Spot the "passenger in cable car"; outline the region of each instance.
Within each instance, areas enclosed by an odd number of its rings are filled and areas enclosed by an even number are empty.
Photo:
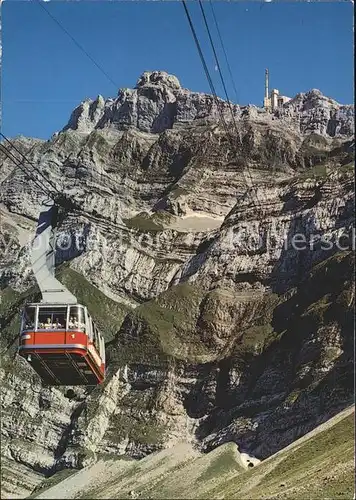
[[[24,329],[27,330],[33,330],[35,326],[35,309],[33,308],[27,308],[29,309],[25,310],[24,319]]]
[[[85,323],[84,323],[79,320],[79,316],[81,317],[80,319],[82,319],[82,311],[80,310],[76,310],[72,311],[73,313],[74,314],[70,316],[68,325],[69,329],[79,329],[85,332]]]
[[[28,330],[33,330],[34,328],[34,323],[30,321],[26,320],[28,321],[25,321],[25,329]]]

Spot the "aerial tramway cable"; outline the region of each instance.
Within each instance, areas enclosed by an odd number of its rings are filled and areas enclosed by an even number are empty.
[[[199,4],[202,14],[204,21],[205,26],[208,34],[209,39],[213,52],[215,60],[218,70],[222,84],[227,102],[228,102],[230,109],[232,113],[233,114],[230,101],[225,83],[222,73],[220,65],[215,48],[214,42],[213,42],[209,27],[201,0],[199,0]]]
[[[2,136],[8,144],[10,144],[13,149],[19,154],[22,156],[23,160],[30,164],[37,173],[39,175],[46,181],[57,194],[59,194],[59,193],[55,184],[48,178],[24,155],[23,154],[14,144],[14,143],[9,140],[5,135],[0,132],[0,136]],[[11,152],[10,155],[14,156]]]
[[[240,135],[238,129],[234,113],[231,104],[227,91],[224,79],[215,47],[211,34],[209,26],[201,0],[199,0],[199,3],[202,14],[207,32],[214,56],[224,90],[231,116],[233,125],[236,133],[236,136],[239,137],[241,143]],[[248,172],[250,183],[253,188],[253,183],[252,176],[250,171],[247,166],[246,170]],[[257,191],[255,194],[258,204],[260,205],[257,194]],[[246,179],[243,172],[243,176],[246,182]],[[235,149],[235,154],[237,155],[236,147]]]
[[[0,144],[0,151],[2,151],[6,156],[8,158],[14,163],[15,167],[19,168],[25,176],[32,180],[34,183],[41,191],[48,193],[45,189],[43,185],[41,185],[39,180],[34,176],[29,173],[25,168],[23,164],[25,161],[29,161],[25,158],[21,160],[11,153],[9,149],[8,149],[2,144]],[[11,143],[7,138],[7,141]],[[3,134],[1,134],[4,138]]]
[[[185,0],[182,0],[186,15],[195,41],[214,100],[223,127],[224,127],[227,137],[234,152],[237,158],[237,151],[220,105],[219,100],[202,51],[200,45],[193,23],[186,5]],[[218,68],[220,76],[224,89],[236,133],[239,138],[235,119],[218,59],[207,21],[201,1],[199,1],[200,6],[204,19],[205,24]],[[84,49],[75,39],[47,9],[43,5],[39,0],[38,3],[55,22],[89,58],[102,73],[116,86],[116,85],[110,77],[103,69]],[[58,190],[54,183],[48,178],[24,155],[1,133],[0,133],[3,138],[30,164],[40,177],[41,177],[50,185],[53,190],[50,197],[57,198],[63,196]],[[12,153],[8,153],[8,157],[24,172],[20,165],[24,161],[20,162]],[[39,180],[25,172],[36,184],[39,187]],[[113,181],[111,177],[106,174],[100,174],[101,176]],[[241,172],[247,186],[249,188],[243,169]],[[249,171],[251,186],[253,190],[253,184],[250,172]],[[41,185],[40,188],[48,194]],[[216,16],[213,16],[217,25]],[[7,149],[1,145],[3,150]],[[252,203],[255,204],[253,200],[251,195]],[[258,202],[257,192],[256,197]],[[221,36],[219,31],[220,39]],[[224,48],[224,53],[226,53]]]
[[[185,0],[182,0],[182,2],[190,28],[204,69],[206,76],[214,98],[214,101],[217,106],[222,125],[229,141],[232,149],[237,159],[238,153],[223,114],[219,105],[219,99],[217,96],[214,85],[211,78],[210,73],[205,60],[197,35],[194,26],[193,22],[189,13]],[[243,170],[240,170],[248,190],[253,206],[261,211],[261,205],[255,192],[255,196],[257,201],[254,200],[250,191],[254,189],[252,179],[250,174],[251,187],[249,186],[247,181]],[[232,112],[233,120],[235,127],[236,132],[237,128],[233,114]],[[215,56],[216,52],[214,48]],[[232,111],[231,107],[229,111]],[[223,80],[222,73],[221,75]]]
[[[20,151],[16,147],[5,135],[0,132],[0,136],[4,138],[7,143],[12,147],[8,149],[2,144],[0,144],[0,149],[14,164],[18,168],[29,178],[30,178],[40,191],[42,192],[58,206],[60,206],[67,211],[76,212],[79,208],[76,202],[68,198],[65,194],[58,190],[54,183],[47,177]],[[33,172],[26,168],[22,163],[27,162],[42,179],[48,183],[48,186],[41,184],[41,179],[39,179],[33,175]],[[12,148],[22,156],[22,160],[15,156],[10,150]]]
[[[211,9],[214,22],[221,46],[223,51],[226,64],[226,65],[228,69],[231,81],[234,91],[236,102],[239,103],[239,98],[238,93],[232,73],[227,54],[219,27],[217,19],[213,5],[213,1],[209,0],[209,2]]]
[[[37,0],[38,5],[42,8],[53,21],[58,25],[60,29],[70,37],[73,42],[91,61],[102,73],[117,89],[118,87],[117,83],[112,80],[112,79],[104,69],[97,62],[83,47],[71,34],[58,20],[55,16],[52,15],[44,4],[42,0]]]
[[[188,21],[194,38],[198,51],[208,82],[219,114],[223,125],[226,132],[227,128],[227,125],[224,119],[223,114],[219,105],[217,94],[206,63],[199,41],[197,37],[195,29],[191,18],[188,10],[186,4],[185,0],[182,0],[183,5],[185,10]]]

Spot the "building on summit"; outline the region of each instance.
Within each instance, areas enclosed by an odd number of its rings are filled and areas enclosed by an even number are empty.
[[[287,102],[291,100],[291,98],[279,94],[279,89],[272,89],[269,95],[269,72],[267,68],[265,71],[265,87],[264,106],[264,110],[272,112],[281,107]]]

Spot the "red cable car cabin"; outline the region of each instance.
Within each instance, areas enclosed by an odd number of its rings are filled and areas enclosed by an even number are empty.
[[[95,385],[101,383],[105,377],[105,346],[104,339],[99,333],[85,307],[80,305],[42,304],[29,304],[23,312],[19,346],[19,354],[28,360],[34,369],[40,376],[46,385]]]

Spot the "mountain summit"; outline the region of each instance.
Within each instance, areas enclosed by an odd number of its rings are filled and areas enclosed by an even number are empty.
[[[96,129],[110,128],[120,130],[125,130],[130,127],[134,127],[144,132],[160,133],[177,125],[205,120],[216,122],[219,118],[219,113],[212,95],[194,92],[181,88],[178,78],[163,71],[143,72],[134,89],[121,89],[115,99],[105,99],[99,95],[96,100],[87,100],[81,103],[73,112],[68,124],[64,129],[72,129],[87,133]],[[353,106],[339,104],[335,101],[326,97],[319,91],[314,89],[304,94],[299,94],[272,115],[260,108],[254,107],[252,112],[255,119],[269,122],[273,117],[283,119],[289,127],[305,132],[314,130],[319,133],[330,136],[341,135],[353,135]],[[232,114],[236,120],[244,116],[249,107],[233,104],[231,105],[219,98],[219,104],[227,122],[231,122]]]
[[[183,476],[175,466],[191,459],[203,473],[199,486],[204,489],[211,474],[237,472],[225,457],[237,456],[242,473],[253,467],[268,485],[275,484],[282,495],[290,490],[265,469],[264,461],[354,403],[353,368],[354,255],[350,238],[354,222],[354,161],[353,106],[342,105],[314,90],[298,95],[272,114],[256,106],[241,106],[218,99],[226,123],[220,120],[219,109],[212,95],[184,90],[176,77],[160,71],[144,72],[134,89],[121,89],[116,98],[84,100],[73,112],[67,125],[47,142],[21,137],[12,142],[30,161],[21,169],[0,149],[0,317],[2,360],[0,371],[2,387],[2,496],[26,498],[39,486],[50,484],[80,468],[94,466],[93,477],[109,461],[116,472],[124,466],[139,478],[143,466],[150,489],[153,481],[148,468],[156,474],[167,458],[179,485]],[[25,303],[39,300],[31,269],[29,250],[42,202],[48,199],[37,173],[41,171],[58,191],[74,199],[78,208],[72,213],[64,213],[58,231],[56,260],[58,277],[88,310],[105,338],[108,370],[103,386],[46,388],[28,364],[16,355],[20,313]],[[310,462],[330,483],[330,497],[341,488],[344,478],[344,452],[340,453],[340,467],[329,474],[334,454],[327,459],[323,432],[317,442],[323,455]],[[284,470],[295,472],[295,463],[303,464],[305,477],[309,472],[310,445],[304,445],[298,462],[288,460]],[[337,450],[343,450],[350,420],[348,415],[340,426],[335,426]],[[140,459],[158,451],[135,468],[128,459]],[[135,497],[135,490],[121,489],[120,495]],[[173,457],[175,448],[187,454]],[[240,475],[245,489],[247,475]],[[227,496],[232,492],[224,481]]]

